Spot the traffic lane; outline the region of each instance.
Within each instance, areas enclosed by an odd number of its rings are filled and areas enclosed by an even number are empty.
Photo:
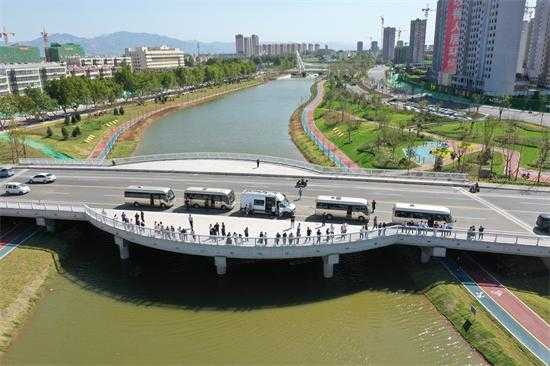
[[[526,198],[515,200],[504,200],[497,197],[483,196],[484,199],[493,204],[503,209],[529,225],[534,225],[539,214],[545,212],[550,212],[550,200],[542,198]]]
[[[96,207],[113,208],[117,207],[121,208],[130,207],[124,205],[123,186],[92,185],[80,187],[70,186],[55,183],[46,185],[33,185],[33,190],[23,197],[19,196],[4,197],[4,199],[16,201],[21,200],[28,200],[45,201],[53,203],[70,204],[79,204],[84,203]],[[464,196],[465,202],[447,202],[447,206],[451,209],[456,220],[455,228],[466,228],[472,225],[483,225],[488,230],[521,232],[522,228],[500,216],[490,209],[470,200]],[[300,219],[311,219],[315,212],[315,202],[318,192],[306,190],[302,199],[298,201],[295,196],[288,194],[289,200],[297,204],[296,216]],[[378,222],[391,222],[392,208],[395,201],[390,199],[377,200],[377,209],[371,217],[378,216]],[[181,189],[175,188],[176,200],[174,207],[166,211],[173,211],[180,212],[184,210],[183,192],[186,185],[182,185]],[[192,210],[195,212],[216,214],[220,215],[234,214],[238,209],[238,202],[233,212],[227,212],[212,210]],[[411,196],[415,202],[420,202],[420,197]],[[85,192],[84,199],[81,192]],[[429,201],[423,203],[434,203]]]

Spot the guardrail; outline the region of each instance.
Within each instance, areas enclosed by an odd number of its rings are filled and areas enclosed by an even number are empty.
[[[397,225],[345,233],[324,234],[289,238],[265,237],[244,237],[205,235],[189,232],[183,233],[172,231],[139,226],[129,222],[125,222],[109,217],[98,210],[85,206],[86,214],[93,219],[109,226],[135,234],[155,239],[163,239],[177,242],[216,245],[231,245],[247,247],[270,247],[337,244],[350,243],[384,237],[390,237],[398,235],[419,238],[435,238],[451,240],[462,240],[509,245],[536,246],[550,246],[550,238],[536,236],[513,234],[498,232],[485,232],[481,234],[468,230],[418,227]]]
[[[466,175],[461,173],[451,173],[382,169],[373,169],[351,168],[341,169],[312,164],[304,161],[277,157],[239,153],[201,152],[194,153],[184,153],[158,154],[142,156],[137,156],[125,158],[117,158],[110,161],[105,161],[100,159],[80,160],[61,160],[51,159],[29,158],[21,159],[19,164],[29,166],[112,166],[114,161],[115,165],[121,165],[144,162],[156,161],[179,160],[213,159],[222,160],[238,160],[255,162],[258,158],[262,162],[290,166],[310,171],[321,174],[340,175],[384,177],[399,178],[430,179],[460,182],[463,183],[467,181]]]
[[[82,213],[86,212],[86,206],[82,205],[70,205],[51,203],[44,202],[26,201],[0,201],[0,209],[30,210],[37,211],[48,211],[61,212]]]

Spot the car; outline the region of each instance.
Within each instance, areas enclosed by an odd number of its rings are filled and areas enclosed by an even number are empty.
[[[55,181],[57,177],[53,174],[49,173],[39,173],[30,178],[29,183],[51,183]]]
[[[14,171],[13,167],[7,167],[3,166],[1,167],[0,168],[0,178],[4,178],[9,177],[14,175]]]
[[[550,213],[541,213],[538,217],[536,221],[536,229],[537,229],[544,232],[550,233]]]
[[[11,195],[23,195],[29,193],[31,190],[29,186],[22,183],[16,182],[10,182],[5,185],[6,193],[6,194]]]

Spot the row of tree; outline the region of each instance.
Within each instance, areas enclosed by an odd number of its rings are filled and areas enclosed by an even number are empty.
[[[43,90],[36,88],[29,88],[20,94],[11,94],[0,97],[0,120],[10,120],[14,115],[31,116],[37,119],[44,119],[50,111],[63,110],[66,114],[71,110],[77,110],[80,105],[91,105],[95,107],[107,104],[111,105],[119,98],[135,97],[139,102],[143,102],[145,97],[162,94],[169,90],[180,88],[197,87],[205,84],[219,84],[227,82],[232,82],[247,77],[256,71],[256,66],[252,61],[243,59],[229,59],[225,60],[211,59],[204,65],[189,67],[179,67],[173,70],[132,72],[129,67],[124,67],[115,73],[113,78],[103,78],[91,79],[80,76],[70,76],[46,82]]]

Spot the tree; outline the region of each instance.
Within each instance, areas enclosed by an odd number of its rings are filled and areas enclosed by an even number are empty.
[[[482,95],[478,93],[475,93],[471,95],[471,99],[473,103],[472,103],[473,105],[476,109],[476,114],[480,113],[479,112],[479,109],[481,105],[482,99],[483,99]]]
[[[498,97],[496,103],[499,108],[499,114],[498,121],[500,122],[502,118],[503,111],[506,109],[510,108],[510,107],[512,103],[512,98],[513,97],[509,96]]]
[[[548,129],[544,129],[542,137],[540,138],[539,145],[538,155],[536,165],[537,163],[537,183],[540,183],[542,172],[550,156],[550,139]]]
[[[123,107],[121,107],[123,106],[119,107],[119,113],[120,115],[124,115],[125,112]]]
[[[513,160],[514,156],[517,152],[513,149],[518,142],[518,131],[517,126],[513,123],[507,124],[507,128],[501,140],[502,141],[501,145],[504,151],[505,159],[505,173],[508,177],[512,177],[513,171],[511,164]]]
[[[99,79],[87,79],[87,85],[89,92],[90,99],[95,109],[97,105],[107,101],[109,92],[109,87],[108,89],[107,84],[104,79],[97,78]]]
[[[17,112],[18,107],[17,104],[17,96],[13,94],[7,94],[9,95],[0,96],[0,127],[2,130],[7,129],[9,123],[13,118]]]
[[[63,136],[63,140],[67,140],[69,138],[69,134],[66,127],[64,125],[61,130],[62,136]]]
[[[488,163],[487,162],[491,161],[491,169],[492,167],[493,155],[494,137],[494,133],[498,122],[493,119],[487,119],[482,122],[482,136],[481,136],[483,148],[482,149],[478,156],[479,169],[479,173],[481,173],[482,166]]]
[[[72,137],[76,137],[82,134],[81,133],[79,126],[76,126],[72,131]]]

